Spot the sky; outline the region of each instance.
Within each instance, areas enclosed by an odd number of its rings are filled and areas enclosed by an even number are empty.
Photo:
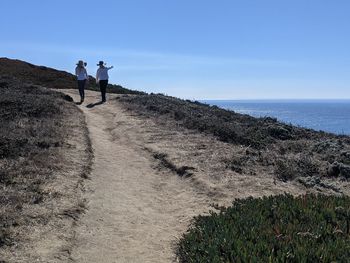
[[[0,0],[1,7],[0,26],[0,56],[24,60],[36,64],[73,72],[77,61],[81,59],[88,62],[88,74],[94,75],[97,68],[96,63],[101,59],[116,67],[110,71],[110,82],[133,89],[164,94],[190,99],[317,99],[350,98],[350,14],[350,1],[346,0],[135,0],[74,1],[69,0]]]

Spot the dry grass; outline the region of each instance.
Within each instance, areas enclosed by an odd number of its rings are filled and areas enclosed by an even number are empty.
[[[128,109],[149,118],[165,121],[174,125],[201,132],[215,137],[221,141],[231,144],[233,148],[241,147],[239,151],[235,150],[231,157],[222,159],[228,169],[240,174],[254,175],[263,170],[274,174],[276,178],[283,181],[315,178],[324,179],[334,178],[344,180],[350,179],[350,137],[337,135],[294,126],[282,123],[272,118],[256,118],[200,103],[183,100],[158,94],[149,95],[124,96],[119,99]],[[315,186],[315,184],[305,184],[305,186]],[[321,180],[312,180],[317,183]]]
[[[72,131],[69,122],[76,123],[72,118],[76,118],[80,122],[84,121],[82,115],[74,105],[71,98],[62,94],[31,85],[25,85],[15,79],[1,77],[0,82],[0,119],[1,123],[0,138],[0,254],[7,258],[11,258],[11,251],[17,251],[13,255],[24,249],[23,244],[34,238],[28,231],[33,231],[37,233],[49,226],[66,209],[72,209],[79,206],[73,198],[77,198],[72,191],[80,192],[78,185],[83,178],[62,177],[65,166],[71,165],[64,155],[70,153],[69,148],[76,147],[68,142]],[[50,187],[62,179],[67,182],[64,191]],[[89,164],[87,156],[81,156],[87,163],[85,169],[77,165],[78,169],[87,170]],[[79,215],[83,210],[75,210],[75,216]],[[53,232],[58,230],[52,228],[48,230]],[[40,262],[40,257],[34,258]],[[60,229],[63,235],[64,229]],[[83,125],[80,129],[84,129]]]

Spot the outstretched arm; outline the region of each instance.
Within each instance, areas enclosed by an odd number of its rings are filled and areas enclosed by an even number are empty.
[[[106,68],[109,70],[115,67],[113,66]]]

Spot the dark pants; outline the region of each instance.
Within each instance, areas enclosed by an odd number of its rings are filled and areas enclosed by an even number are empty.
[[[86,80],[78,80],[78,85],[79,93],[82,101],[83,100],[84,100],[85,93],[84,92],[84,91]]]
[[[104,102],[106,101],[106,89],[108,84],[108,80],[100,80],[99,82],[101,93],[103,103]]]

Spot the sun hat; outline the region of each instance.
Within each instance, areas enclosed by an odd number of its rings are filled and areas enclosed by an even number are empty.
[[[100,62],[96,65],[99,66],[107,64],[103,62],[105,61],[98,61]]]
[[[83,66],[84,65],[84,61],[83,60],[79,60],[77,64],[75,65],[79,65]]]

